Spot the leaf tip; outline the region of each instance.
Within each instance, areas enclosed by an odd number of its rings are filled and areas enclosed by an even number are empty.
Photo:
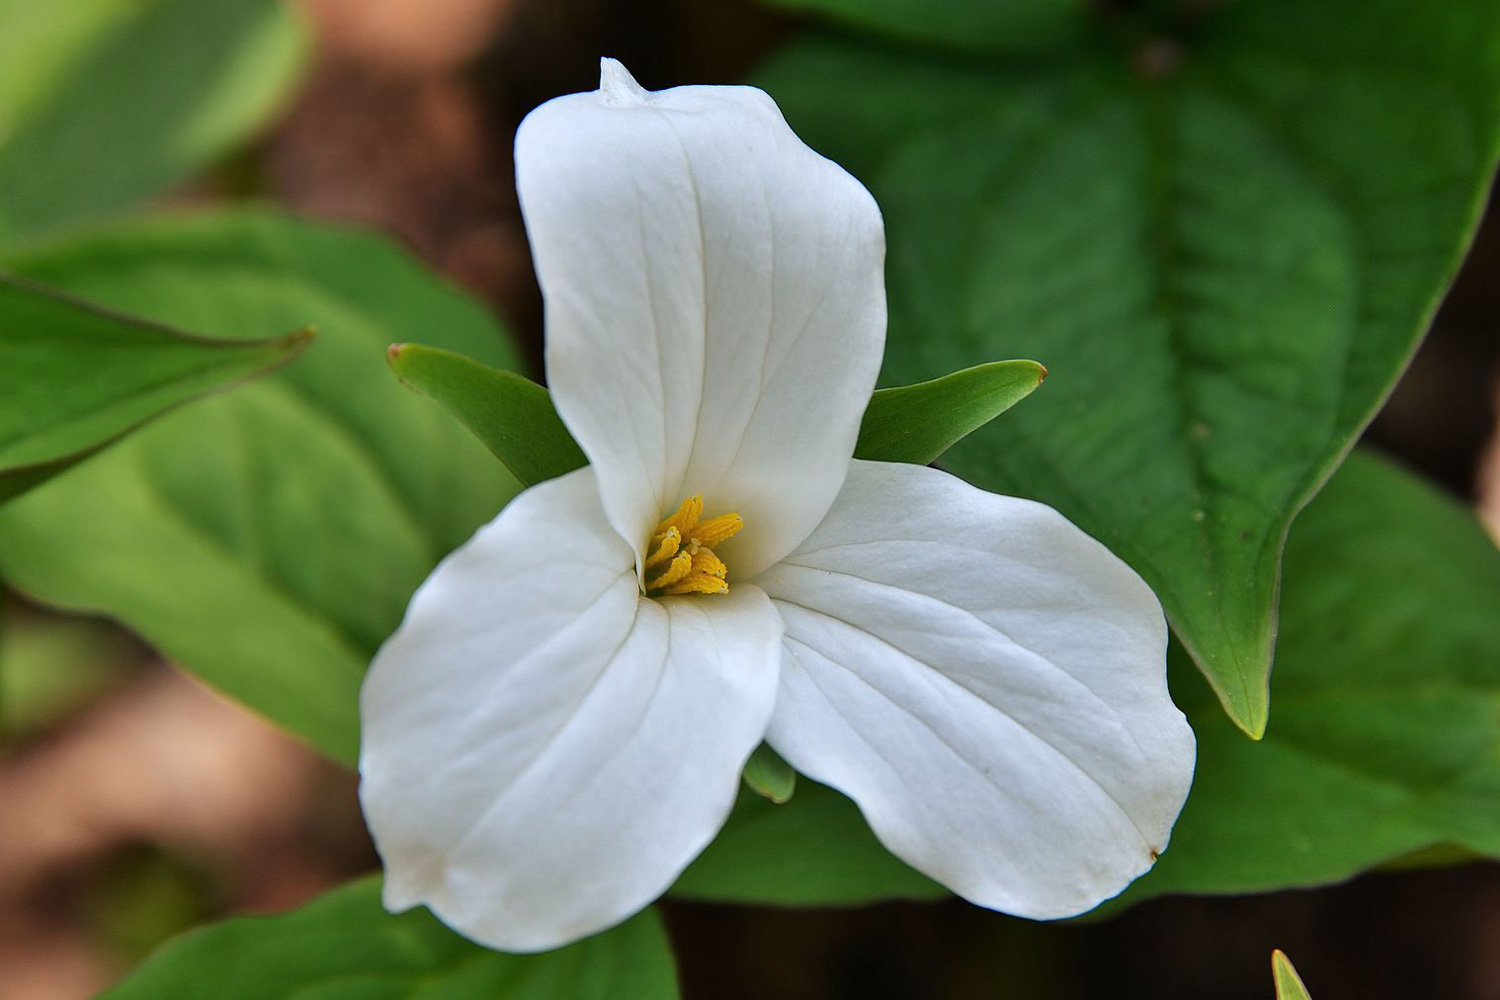
[[[1237,692],[1232,688],[1220,687],[1216,681],[1214,686],[1219,688],[1221,705],[1233,723],[1251,740],[1260,741],[1265,735],[1269,718],[1269,684],[1263,685],[1257,689],[1246,683]]]
[[[1287,955],[1279,948],[1272,951],[1271,961],[1274,984],[1278,1000],[1310,1000],[1306,986]]]
[[[1268,724],[1268,706],[1261,702],[1256,705],[1244,707],[1241,711],[1230,713],[1231,718],[1239,729],[1250,739],[1257,742],[1264,738]]]

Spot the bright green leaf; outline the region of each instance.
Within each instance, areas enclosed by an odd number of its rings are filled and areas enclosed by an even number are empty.
[[[0,508],[0,576],[49,604],[115,616],[180,664],[341,760],[354,761],[358,740],[357,695],[364,670],[377,645],[395,628],[414,589],[438,561],[500,509],[518,486],[463,427],[392,380],[383,360],[387,346],[418,333],[491,364],[516,365],[505,335],[478,305],[449,289],[382,239],[247,213],[129,225],[12,258],[9,266],[36,280],[156,320],[228,337],[315,323],[319,340],[297,363],[239,389],[173,412],[76,468]]]
[[[797,776],[796,771],[767,744],[762,743],[752,754],[744,769],[743,778],[746,786],[774,804],[784,804],[790,800],[795,790]]]
[[[1272,958],[1273,977],[1278,1000],[1311,1000],[1306,988],[1291,962],[1283,952],[1278,949],[1273,951]]]
[[[1258,735],[1266,723],[1279,565],[1286,529],[1384,398],[1414,347],[1472,232],[1494,168],[1500,113],[1500,6],[1491,0],[1416,5],[1400,0],[1264,0],[1206,7],[1182,35],[1164,29],[1148,50],[1125,48],[1129,33],[1047,59],[960,62],[888,45],[813,39],[788,47],[760,79],[810,145],[849,167],[873,189],[888,224],[890,319],[885,378],[909,383],[1009,352],[1044,358],[1052,373],[1047,390],[1005,422],[972,435],[946,455],[944,466],[985,488],[1049,502],[1132,564],[1160,595],[1172,624],[1241,728]]]
[[[104,310],[0,274],[0,435],[0,502],[15,496],[94,452],[161,413],[188,400],[280,365],[302,351],[312,334],[308,331],[276,340],[241,341],[204,338]]]
[[[205,166],[243,140],[283,101],[306,59],[310,37],[301,17],[280,0],[126,0],[0,1],[0,243],[113,213],[160,191]]]
[[[991,421],[1034,391],[1046,377],[1047,369],[1033,361],[1000,361],[965,369],[919,384],[877,390],[865,411],[855,451],[856,458],[929,465],[961,439]]]
[[[1088,0],[769,0],[774,5],[815,14],[856,27],[900,38],[973,50],[1014,51],[1048,46],[1078,33]]]
[[[513,955],[487,950],[458,936],[422,909],[394,916],[382,909],[379,879],[369,878],[338,889],[295,911],[273,916],[240,917],[193,931],[161,947],[120,984],[102,994],[99,1000],[156,1000],[204,995],[207,983],[215,1000],[455,1000],[673,1000],[679,996],[671,953],[658,917],[649,910],[616,928],[563,949],[534,955]]]
[[[1128,902],[1163,893],[1240,893],[1338,882],[1375,865],[1435,846],[1456,846],[1486,857],[1500,857],[1500,574],[1500,553],[1469,511],[1382,459],[1357,451],[1294,525],[1287,550],[1278,662],[1273,676],[1278,709],[1261,743],[1246,742],[1217,710],[1211,695],[1183,661],[1174,663],[1173,693],[1189,715],[1199,739],[1195,787],[1159,863],[1121,898]]]
[[[558,415],[545,388],[513,372],[497,369],[456,353],[419,345],[394,345],[387,354],[390,367],[403,382],[432,399],[475,434],[524,486],[555,478],[586,465],[587,460]]]
[[[862,904],[887,899],[941,899],[948,891],[890,855],[873,836],[856,806],[841,794],[804,778],[798,780],[796,797],[779,806],[749,790],[742,793],[726,827],[684,873],[670,892],[682,898],[776,906],[825,906]]]

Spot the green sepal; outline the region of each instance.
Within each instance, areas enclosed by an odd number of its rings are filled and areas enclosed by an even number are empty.
[[[400,344],[391,346],[387,355],[390,368],[404,384],[429,397],[473,432],[524,486],[533,485],[585,466],[588,461],[561,420],[545,388],[516,373],[495,368],[454,352],[413,344]]]
[[[6,359],[0,370],[0,502],[14,498],[180,404],[273,369],[300,355],[314,336],[311,328],[270,340],[209,339],[105,309],[11,276],[0,275],[0,351]]]
[[[753,791],[777,805],[786,804],[795,792],[797,773],[789,764],[767,744],[761,743],[746,763],[743,773],[744,784]]]
[[[854,454],[859,459],[927,465],[961,439],[988,423],[1034,391],[1047,376],[1047,369],[1035,361],[1022,360],[993,362],[957,371],[929,381],[875,391],[865,412]]]
[[[561,420],[546,388],[513,372],[496,369],[457,353],[415,344],[397,344],[388,351],[389,366],[403,383],[432,399],[473,433],[527,487],[585,466],[588,460]],[[1034,361],[998,361],[958,371],[927,382],[875,391],[865,412],[854,456],[869,460],[926,464],[1034,391],[1046,377],[1046,368]]]
[[[1272,952],[1272,970],[1278,1000],[1311,1000],[1309,993],[1288,957],[1281,950],[1277,949]]]

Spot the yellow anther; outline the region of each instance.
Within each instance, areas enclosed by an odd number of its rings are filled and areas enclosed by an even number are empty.
[[[680,532],[675,526],[668,528],[665,532],[654,535],[652,541],[654,548],[647,557],[644,564],[645,568],[649,569],[659,565],[671,559],[677,554],[681,544],[682,537]]]
[[[727,581],[728,568],[712,547],[728,540],[741,530],[744,521],[737,513],[731,513],[702,521],[703,501],[701,493],[685,499],[675,514],[662,521],[651,537],[643,567],[646,595],[653,597],[727,593],[729,588]],[[654,576],[645,571],[656,571]]]
[[[687,577],[692,570],[693,556],[686,552],[679,552],[671,561],[667,568],[654,578],[647,581],[647,589],[648,593],[672,586]]]
[[[710,548],[701,547],[693,554],[691,572],[697,574],[701,573],[723,579],[727,574],[727,566]]]
[[[737,534],[743,528],[743,520],[738,513],[729,513],[695,525],[686,534],[704,547],[713,548]]]
[[[679,509],[675,514],[661,522],[657,528],[655,534],[662,534],[673,528],[677,529],[683,536],[687,536],[701,518],[703,507],[703,497],[699,494],[688,497],[683,501]]]
[[[725,580],[720,577],[703,573],[694,572],[688,575],[678,582],[665,588],[663,594],[670,596],[677,596],[691,594],[718,594],[727,593],[729,588]]]

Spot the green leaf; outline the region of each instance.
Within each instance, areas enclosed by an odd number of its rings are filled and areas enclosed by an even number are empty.
[[[1283,952],[1278,949],[1272,952],[1273,977],[1276,988],[1277,1000],[1311,1000],[1310,996],[1291,962]]]
[[[774,804],[784,804],[790,800],[795,790],[797,775],[796,771],[767,744],[762,743],[752,754],[744,769],[743,779],[747,787]]]
[[[0,185],[0,242],[8,242],[118,211],[185,178],[246,139],[285,98],[305,62],[310,40],[306,26],[290,7],[276,0],[72,0],[56,3],[31,0],[0,0]]]
[[[513,372],[496,369],[454,352],[412,344],[393,345],[388,352],[389,365],[402,382],[435,401],[479,438],[522,484],[527,486],[554,478],[589,464],[558,415],[545,388]]]
[[[802,777],[793,800],[779,806],[753,792],[743,791],[725,828],[683,874],[670,892],[680,898],[772,906],[826,906],[855,905],[890,899],[930,900],[947,897],[948,891],[893,857],[875,839],[856,806],[841,794]]]
[[[1076,34],[1082,23],[1087,0],[769,0],[775,5],[816,14],[856,27],[899,38],[972,50],[1015,51],[1047,46]]]
[[[283,364],[305,348],[312,331],[265,341],[213,340],[111,312],[0,274],[0,351],[6,362],[0,369],[0,502],[11,498],[96,451],[163,412],[196,397]]]
[[[1158,866],[1120,897],[1125,903],[1164,893],[1240,893],[1338,882],[1376,865],[1434,847],[1458,847],[1486,857],[1500,857],[1500,619],[1500,552],[1469,511],[1384,460],[1356,451],[1294,526],[1287,551],[1278,663],[1274,677],[1278,709],[1262,743],[1246,742],[1216,709],[1211,695],[1179,656],[1171,687],[1198,735],[1198,764],[1193,790]]]
[[[0,576],[49,604],[113,616],[204,679],[347,763],[358,753],[358,687],[371,654],[399,621],[411,594],[438,561],[499,510],[518,486],[462,427],[391,379],[383,361],[387,346],[420,331],[447,346],[500,366],[518,363],[503,332],[476,304],[446,287],[383,240],[250,212],[123,226],[10,259],[10,266],[35,280],[162,322],[231,337],[316,323],[318,342],[295,364],[229,393],[172,412],[82,465],[0,508]]]
[[[210,982],[215,1000],[515,1000],[675,1000],[679,997],[671,953],[658,917],[649,910],[618,927],[565,948],[535,955],[513,955],[487,950],[456,935],[422,909],[392,916],[381,907],[379,879],[367,878],[334,891],[291,913],[236,918],[191,932],[161,947],[120,984],[102,994],[99,1000],[160,1000],[167,997],[201,996]]]
[[[1500,119],[1500,4],[1485,0],[1414,6],[1401,0],[1265,0],[1204,8],[1191,27],[1132,51],[1126,32],[1043,59],[956,62],[911,49],[815,38],[788,47],[760,79],[807,142],[857,173],[873,190],[888,224],[890,320],[885,379],[907,383],[1010,352],[1044,358],[1052,373],[1047,391],[999,427],[976,433],[949,452],[944,466],[984,488],[1048,502],[1132,564],[1159,593],[1173,626],[1240,727],[1258,736],[1266,724],[1280,557],[1287,528],[1385,397],[1419,339],[1474,227],[1494,168]]]
[[[988,423],[1034,391],[1046,377],[1047,369],[1033,361],[1000,361],[961,370],[919,384],[878,390],[872,397],[861,424],[854,456],[863,459],[929,465],[964,437]]]

